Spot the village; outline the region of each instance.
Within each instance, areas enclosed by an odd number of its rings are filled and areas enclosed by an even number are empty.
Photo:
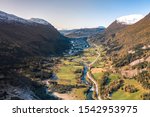
[[[67,56],[69,55],[69,56],[78,54],[84,50],[85,49],[89,47],[90,47],[90,46],[87,41],[87,38],[83,37],[84,38],[74,38],[70,39],[71,41],[70,40],[71,44],[71,47],[68,53],[67,51],[67,54],[64,55]]]

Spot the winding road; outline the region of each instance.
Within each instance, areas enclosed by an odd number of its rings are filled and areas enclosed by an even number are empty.
[[[99,95],[99,88],[97,83],[92,76],[90,72],[90,70],[92,66],[96,61],[97,63],[97,61],[100,56],[99,50],[97,53],[98,55],[94,61],[88,65],[89,72],[88,70],[87,74],[87,78],[94,84],[94,89],[98,100],[102,100],[100,96]],[[95,45],[98,49],[98,46],[94,44],[94,47]]]

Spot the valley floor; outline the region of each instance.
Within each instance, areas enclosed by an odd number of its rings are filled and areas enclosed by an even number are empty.
[[[26,64],[22,65],[18,65],[13,71],[19,74],[20,78],[23,78],[27,80],[25,85],[20,86],[20,84],[16,84],[17,80],[12,84],[12,81],[8,79],[10,84],[15,86],[13,90],[17,90],[14,95],[10,88],[4,92],[0,92],[0,97],[7,99],[25,99],[22,95],[22,91],[19,91],[16,87],[24,87],[24,88],[28,87],[28,95],[29,99],[50,99],[73,100],[106,100],[110,99],[115,100],[137,100],[148,99],[150,93],[149,85],[147,79],[150,83],[149,77],[149,73],[145,72],[140,76],[136,76],[132,78],[127,77],[123,76],[122,71],[124,71],[128,68],[130,71],[129,66],[119,67],[121,68],[114,67],[114,65],[110,58],[106,55],[106,51],[104,47],[100,45],[99,46],[95,45],[92,45],[79,54],[70,56],[55,58],[56,57],[50,58],[33,58],[26,61]],[[4,86],[0,86],[2,90],[6,86],[4,81]],[[141,76],[143,79],[145,80],[141,80]]]
[[[79,55],[68,57],[61,58],[60,63],[55,65],[54,71],[58,78],[59,78],[57,81],[58,85],[63,85],[67,86],[71,85],[74,87],[70,90],[65,92],[57,91],[53,94],[61,98],[67,100],[84,100],[89,99],[87,96],[89,94],[87,94],[89,90],[92,90],[92,96],[90,99],[111,99],[115,100],[126,99],[136,100],[143,99],[143,95],[150,92],[150,90],[143,87],[142,84],[135,79],[133,78],[125,78],[118,69],[118,68],[114,67],[112,61],[109,60],[109,57],[106,56],[106,52],[103,47],[104,46],[94,46],[94,45],[86,49]],[[83,71],[84,65],[88,66],[88,70],[86,78],[86,83],[82,82]],[[56,86],[51,86],[54,87]]]

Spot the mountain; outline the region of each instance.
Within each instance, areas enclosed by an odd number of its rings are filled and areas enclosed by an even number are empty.
[[[135,60],[142,58],[143,59],[148,59],[146,58],[150,56],[149,48],[150,46],[150,14],[149,14],[143,18],[143,16],[141,15],[136,15],[124,16],[116,19],[112,24],[107,27],[104,33],[97,34],[96,36],[90,38],[89,40],[92,42],[102,44],[106,47],[107,47],[108,51],[107,52],[108,54],[117,66],[121,66],[126,65],[130,63]]]
[[[6,13],[2,11],[0,11],[0,22],[1,22],[5,23],[3,22],[11,23],[19,23],[26,24],[30,24],[33,23],[28,20],[26,20],[22,18],[15,16],[16,15]]]
[[[70,48],[70,44],[69,40],[58,32],[51,24],[46,21],[41,19],[37,19],[33,18],[29,20],[24,19],[11,14],[8,14],[4,12],[0,11],[0,58],[0,65],[12,64],[18,61],[22,58],[30,56],[42,56],[59,55],[61,54]]]
[[[99,43],[104,42],[105,42],[106,45],[109,41],[112,41],[112,39],[116,34],[116,33],[129,26],[130,25],[132,25],[136,23],[144,17],[143,15],[139,15],[133,14],[134,15],[129,15],[120,17],[118,18],[107,27],[103,33],[100,33],[91,37],[90,38],[91,41]]]
[[[50,68],[52,68],[57,60],[50,56],[62,56],[64,52],[69,51],[70,49],[70,40],[59,33],[56,28],[46,21],[42,19],[37,18],[33,18],[28,20],[21,18],[17,16],[0,11],[0,99],[10,99],[14,100],[23,99],[29,100],[34,99],[58,99],[52,95],[47,94],[46,88],[42,81],[46,76],[47,80],[52,72]],[[44,68],[50,72],[43,71]]]
[[[142,58],[143,59],[148,59],[146,58],[150,56],[149,48],[150,46],[150,14],[149,14],[143,18],[139,14],[138,18],[134,18],[130,16],[129,15],[129,20],[127,20],[128,16],[119,18],[110,25],[103,34],[101,34],[94,38],[96,39],[95,42],[103,43],[107,48],[108,46],[108,54],[117,66],[123,66],[128,64],[134,61]],[[92,39],[94,39],[93,37]],[[132,19],[134,20],[131,20]]]
[[[118,52],[118,57],[122,57],[128,54],[128,51],[132,50],[136,51],[136,49],[140,49],[138,48],[150,45],[150,37],[149,39],[150,35],[150,14],[148,14],[148,15],[139,21],[132,25],[130,25],[128,26],[116,33],[115,38],[114,36],[113,41],[110,41],[110,44],[115,42],[116,46],[120,46],[121,47]]]
[[[114,34],[118,31],[126,27],[127,25],[128,27],[128,25],[120,23],[115,20],[114,22],[107,27],[105,33],[108,35]]]
[[[100,33],[102,33],[105,29],[105,28],[101,26],[97,28],[84,28],[80,29],[66,30],[60,30],[60,34],[61,33],[68,37],[73,38],[87,37]]]
[[[107,27],[106,32],[107,33],[113,34],[122,29],[129,25],[130,25],[134,24],[140,20],[145,16],[141,15],[138,15],[134,14],[136,15],[131,15],[123,16],[118,18],[112,23]]]

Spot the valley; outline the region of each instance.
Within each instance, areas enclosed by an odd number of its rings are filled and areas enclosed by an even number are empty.
[[[11,74],[17,71],[18,74],[28,80],[27,82],[33,82],[22,87],[27,87],[21,91],[20,91],[14,87],[14,92],[15,90],[18,92],[17,97],[15,94],[15,98],[10,98],[13,99],[23,99],[21,98],[30,99],[53,99],[74,100],[87,100],[85,99],[96,100],[106,99],[118,100],[122,99],[124,100],[128,99],[137,100],[141,100],[144,98],[144,94],[149,94],[149,88],[145,88],[141,82],[135,77],[140,77],[136,75],[135,76],[129,77],[123,74],[125,72],[126,73],[130,66],[125,66],[119,69],[114,66],[113,62],[107,54],[106,48],[102,45],[98,46],[94,44],[90,44],[90,47],[87,48],[75,55],[68,53],[68,56],[60,57],[51,57],[35,58],[29,59],[22,65],[15,66],[15,68],[12,68]],[[9,90],[6,90],[7,93],[13,95],[13,92],[9,92]],[[23,94],[30,96],[28,98],[24,97],[23,98]],[[8,95],[6,95],[6,99],[10,99]],[[145,77],[149,78],[148,73]],[[132,72],[131,67],[129,72]],[[12,75],[7,75],[12,78]],[[4,85],[3,88],[7,88]],[[5,76],[1,76],[1,78]]]
[[[106,28],[102,26],[95,28],[86,28],[67,30],[58,30],[48,22],[42,19],[37,18],[25,19],[0,11],[0,99],[7,100],[150,100],[150,44],[149,37],[150,31],[149,27],[150,21],[150,13],[147,16],[135,15],[126,16],[118,18]]]
[[[57,92],[53,94],[65,100],[77,100],[96,99],[101,100],[101,99],[124,100],[128,99],[133,100],[142,100],[144,95],[145,94],[149,93],[149,89],[143,87],[142,85],[137,79],[124,77],[121,73],[117,68],[113,66],[112,61],[109,60],[109,57],[107,57],[106,52],[103,46],[99,46],[91,45],[90,47],[86,49],[79,55],[61,58],[60,62],[55,66],[54,71],[58,78],[57,83],[58,87],[60,85],[66,86],[71,85],[73,89],[66,90],[63,92],[61,92],[61,88],[60,86],[60,91],[54,90]],[[86,75],[84,79],[83,78],[85,66],[87,67]],[[52,87],[56,88],[56,85],[52,85],[50,88],[50,91]],[[52,84],[47,84],[50,85]]]

